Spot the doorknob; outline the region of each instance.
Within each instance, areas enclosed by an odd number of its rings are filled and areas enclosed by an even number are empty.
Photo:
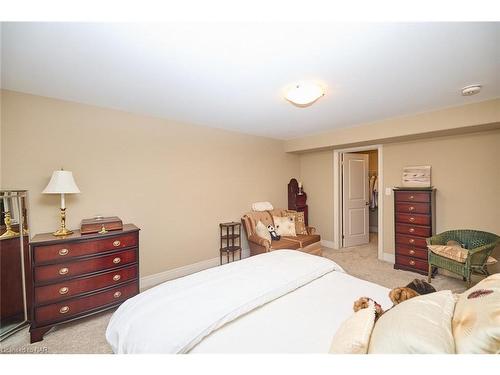
[[[369,204],[369,202],[364,202],[366,203],[364,204],[368,206]]]

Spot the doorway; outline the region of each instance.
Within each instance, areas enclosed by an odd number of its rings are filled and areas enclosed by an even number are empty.
[[[383,201],[380,192],[383,185],[383,157],[381,145],[368,146],[338,150],[334,150],[334,245],[335,249],[354,246],[368,246],[376,251],[378,259],[384,260],[383,245]]]

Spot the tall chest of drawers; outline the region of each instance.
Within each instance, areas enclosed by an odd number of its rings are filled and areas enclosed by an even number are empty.
[[[41,341],[48,330],[56,325],[84,317],[118,306],[127,299],[139,293],[139,228],[132,224],[126,224],[121,231],[112,231],[102,234],[81,235],[77,230],[74,234],[61,238],[55,237],[51,234],[40,234],[33,237],[30,243],[31,275],[31,325],[30,329],[31,343]]]
[[[394,188],[395,226],[395,269],[401,269],[416,272],[422,274],[427,275],[428,271],[428,254],[426,238],[431,237],[435,232],[435,189],[421,189],[415,190],[404,188]]]

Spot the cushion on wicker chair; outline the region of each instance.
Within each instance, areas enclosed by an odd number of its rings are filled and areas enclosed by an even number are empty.
[[[468,250],[456,245],[451,246],[447,245],[428,245],[429,250],[436,254],[444,257],[450,259],[454,260],[461,263],[465,263],[466,259],[468,255]],[[497,263],[496,259],[490,256],[489,256],[486,262],[487,265],[491,265]]]

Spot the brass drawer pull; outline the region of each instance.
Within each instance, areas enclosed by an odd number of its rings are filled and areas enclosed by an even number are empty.
[[[69,292],[69,288],[67,287],[63,287],[59,289],[59,294],[63,295],[68,293]]]
[[[410,199],[414,199],[414,196],[412,195],[408,198]]]
[[[65,313],[69,312],[70,309],[69,306],[64,306],[62,307],[61,307],[59,311],[61,314],[65,314]]]
[[[70,270],[66,267],[59,269],[59,273],[60,275],[64,275],[68,273],[69,271]]]
[[[113,296],[114,298],[118,298],[123,294],[119,291],[118,291],[114,293]]]
[[[68,254],[69,252],[69,250],[65,248],[59,250],[59,254],[60,256],[64,256]]]
[[[413,250],[409,250],[409,254],[412,255],[416,254],[415,253],[415,251]]]
[[[413,239],[409,239],[409,243],[412,244],[416,241]]]
[[[413,266],[414,264],[415,266],[415,261],[411,260],[410,259],[409,264]]]
[[[113,259],[113,263],[115,264],[119,264],[121,262],[121,258],[119,257],[117,257]]]
[[[121,241],[117,240],[116,239],[113,243],[113,246],[116,247],[120,246],[121,245]]]
[[[414,211],[415,209],[415,207],[414,206],[410,206],[409,209],[409,211]]]
[[[119,281],[121,278],[122,277],[118,274],[117,274],[113,276],[113,280],[115,281]]]
[[[415,218],[414,217],[410,217],[409,220],[410,222],[414,222],[415,220]]]
[[[416,230],[413,228],[409,228],[409,232],[412,233]]]

